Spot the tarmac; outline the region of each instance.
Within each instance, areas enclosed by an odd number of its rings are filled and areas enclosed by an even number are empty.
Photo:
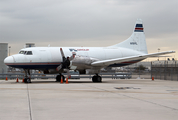
[[[0,80],[0,120],[67,120],[132,120],[178,120],[178,81],[174,81],[156,80],[152,81],[151,79],[103,79],[103,83],[93,83],[91,79],[85,78],[87,79],[73,80],[69,80],[69,84],[62,84],[51,79],[46,80],[42,79],[32,80],[32,83],[26,84],[21,82],[22,80],[17,81],[15,80]]]

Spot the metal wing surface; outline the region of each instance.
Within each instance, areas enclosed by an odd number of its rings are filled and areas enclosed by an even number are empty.
[[[122,63],[136,60],[140,60],[140,61],[149,57],[159,57],[157,56],[166,54],[175,53],[175,51],[174,51],[164,51],[166,52],[161,52],[148,54],[144,54],[136,56],[132,56],[120,58],[105,60],[98,61],[91,63],[92,66],[99,67],[104,66],[102,67],[106,66],[110,66],[109,65],[117,63],[118,65],[118,63]]]

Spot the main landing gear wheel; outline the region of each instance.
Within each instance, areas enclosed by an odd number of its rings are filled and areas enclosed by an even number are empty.
[[[92,77],[92,81],[95,82],[102,82],[102,80],[101,76],[96,75]]]
[[[31,83],[31,79],[29,78],[25,78],[24,81],[24,83]]]
[[[63,82],[65,82],[65,77],[62,75],[58,75],[56,77],[56,82],[61,82],[61,76],[62,76]]]

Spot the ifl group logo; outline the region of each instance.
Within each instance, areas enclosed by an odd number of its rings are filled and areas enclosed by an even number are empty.
[[[77,49],[68,49],[72,52],[77,52]]]
[[[83,51],[89,51],[89,49],[68,49],[72,52]]]

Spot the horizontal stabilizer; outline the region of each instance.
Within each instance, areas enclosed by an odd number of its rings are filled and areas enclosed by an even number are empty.
[[[107,66],[108,66],[112,64],[127,62],[137,60],[141,60],[145,59],[149,57],[154,57],[160,55],[168,54],[173,53],[175,53],[175,51],[164,51],[166,52],[161,52],[149,54],[145,54],[136,56],[133,56],[121,58],[112,59],[106,60],[97,61],[92,63],[91,65],[94,66],[104,66],[102,67]]]

